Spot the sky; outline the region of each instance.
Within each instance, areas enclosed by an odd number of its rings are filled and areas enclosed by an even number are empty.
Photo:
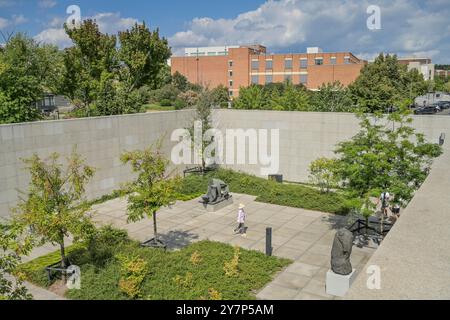
[[[229,0],[225,1],[205,0],[80,0],[0,0],[0,30],[4,34],[15,32],[25,32],[30,36],[43,43],[52,43],[62,48],[72,45],[61,26],[71,15],[66,10],[72,5],[79,6],[82,19],[95,18],[102,32],[111,33],[130,28],[134,23],[144,21],[153,29],[159,28],[161,35],[167,38],[174,54],[182,54],[185,47],[254,44],[258,43],[267,46],[268,52],[278,53],[305,52],[307,47],[320,47],[326,52],[350,51],[361,58],[371,60],[380,52],[397,54],[401,56],[421,56],[432,58],[434,63],[443,64],[450,64],[450,0],[249,0]],[[380,29],[367,28],[367,20],[372,20],[373,11],[367,12],[369,5],[376,5],[380,10]]]

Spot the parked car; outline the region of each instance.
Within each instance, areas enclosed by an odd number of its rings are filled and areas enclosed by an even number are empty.
[[[418,115],[423,114],[434,114],[438,112],[438,108],[437,110],[436,106],[425,106],[427,107],[422,107],[415,110],[414,113]]]
[[[435,102],[437,103],[433,104],[439,106],[442,110],[445,109],[449,109],[450,107],[450,101],[438,101],[440,102]]]

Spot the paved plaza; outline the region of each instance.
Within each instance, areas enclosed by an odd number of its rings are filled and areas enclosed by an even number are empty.
[[[169,249],[176,250],[194,242],[207,239],[239,246],[244,248],[265,252],[265,231],[267,227],[273,227],[273,255],[291,259],[295,262],[281,272],[264,288],[257,294],[257,298],[274,300],[281,299],[333,299],[334,297],[326,294],[325,289],[326,273],[329,269],[331,249],[335,233],[338,228],[345,225],[345,218],[331,214],[256,202],[253,196],[233,194],[234,204],[214,213],[210,213],[203,209],[198,199],[185,202],[178,202],[171,208],[164,208],[157,213],[158,231],[162,240],[167,244]],[[146,219],[137,223],[127,224],[126,208],[128,201],[124,198],[118,198],[93,207],[95,212],[94,221],[99,225],[110,225],[127,230],[131,238],[141,241],[151,238],[153,234],[153,223],[151,219]],[[246,205],[248,231],[246,237],[235,235],[233,231],[236,226],[237,207],[240,202]],[[374,250],[366,248],[362,249],[354,247],[351,259],[354,268],[359,272],[369,259]]]

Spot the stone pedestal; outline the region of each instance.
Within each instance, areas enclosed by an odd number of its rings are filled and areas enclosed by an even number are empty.
[[[231,196],[229,199],[222,201],[216,204],[206,204],[201,203],[202,208],[205,209],[206,209],[207,212],[215,212],[228,206],[233,204],[233,199]]]
[[[326,293],[333,296],[344,297],[347,292],[350,288],[352,284],[356,277],[356,270],[354,269],[352,273],[346,276],[336,274],[331,270],[328,271],[326,281]]]

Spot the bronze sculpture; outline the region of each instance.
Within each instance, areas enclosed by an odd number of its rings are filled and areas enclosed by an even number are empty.
[[[354,238],[352,232],[344,228],[337,231],[333,244],[331,255],[331,267],[333,272],[337,274],[346,276],[352,274],[353,270],[350,260]]]

